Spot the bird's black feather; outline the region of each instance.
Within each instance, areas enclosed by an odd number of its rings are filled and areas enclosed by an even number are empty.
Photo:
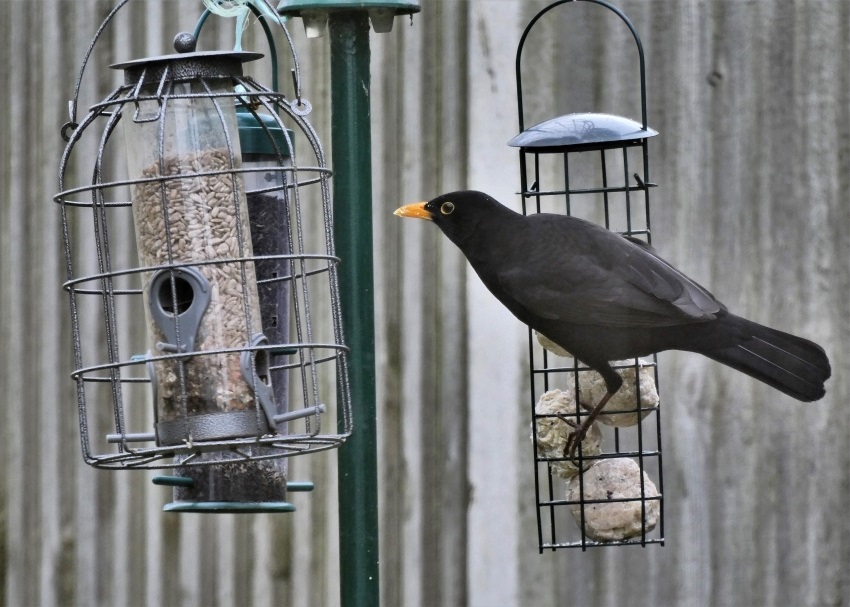
[[[619,388],[621,380],[607,362],[673,349],[698,352],[756,378],[800,400],[811,401],[824,396],[824,383],[831,373],[828,358],[821,347],[810,341],[733,316],[711,293],[661,258],[648,244],[609,231],[593,223],[562,215],[540,214],[525,216],[514,212],[482,192],[466,191],[445,194],[424,205],[432,220],[460,248],[485,285],[516,317],[564,348],[603,376],[611,393]]]

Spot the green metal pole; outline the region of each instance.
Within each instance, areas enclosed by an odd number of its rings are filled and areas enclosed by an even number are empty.
[[[377,607],[379,602],[377,466],[373,263],[370,113],[370,70],[369,19],[366,11],[331,12],[329,20],[331,63],[333,200],[336,251],[341,260],[339,279],[344,330],[350,351],[349,376],[353,408],[354,432],[339,451],[339,471],[338,476],[340,529],[341,601],[342,607]]]

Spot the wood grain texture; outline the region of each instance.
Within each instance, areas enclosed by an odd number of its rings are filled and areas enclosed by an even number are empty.
[[[485,190],[518,209],[518,153],[504,144],[517,131],[513,58],[524,23],[545,3],[514,0],[424,1],[421,15],[397,20],[393,33],[373,37],[373,139],[382,600],[385,605],[842,605],[850,604],[850,529],[844,513],[850,498],[850,385],[844,371],[850,367],[850,6],[846,0],[745,1],[623,0],[617,3],[635,23],[647,53],[649,125],[661,133],[650,143],[654,247],[735,311],[751,319],[812,338],[825,346],[834,367],[825,400],[805,406],[699,356],[671,353],[660,355],[667,545],[537,554],[527,396],[526,331],[488,294],[457,251],[430,225],[393,218],[393,208],[466,186]],[[59,211],[54,203],[63,124],[80,59],[110,3],[103,0],[6,0],[0,30],[0,320],[4,474],[0,483],[0,584],[6,605],[338,605],[337,520],[336,463],[332,452],[293,458],[290,477],[316,481],[315,493],[294,495],[296,514],[204,517],[161,513],[170,493],[151,484],[147,472],[96,472],[80,458],[74,390]],[[634,60],[621,26],[584,2],[564,7],[529,50],[528,124],[569,111],[607,111],[635,117]],[[174,32],[194,27],[195,3],[137,0],[96,49],[86,83],[82,109],[111,91],[117,76],[108,63],[167,52]],[[305,40],[299,21],[290,25],[302,63],[313,123],[330,146],[327,40]],[[233,32],[229,24],[204,31],[206,46],[227,48]],[[124,226],[125,241],[114,254],[132,256],[132,226]],[[74,179],[89,179],[91,167],[73,166]],[[288,62],[282,62],[281,81],[289,92]],[[255,27],[248,40],[266,53]]]

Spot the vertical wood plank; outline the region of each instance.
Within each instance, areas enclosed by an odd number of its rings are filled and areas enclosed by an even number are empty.
[[[850,387],[839,371],[850,366],[850,273],[845,262],[850,253],[850,4],[842,0],[791,0],[783,3],[622,0],[618,5],[634,20],[647,51],[650,125],[662,133],[651,141],[654,245],[668,258],[745,316],[819,340],[831,356],[835,376],[823,401],[804,406],[698,356],[675,353],[661,355],[668,545],[638,550],[537,553],[530,483],[524,329],[491,298],[452,246],[430,225],[401,221],[390,214],[400,204],[462,187],[483,188],[517,209],[516,153],[504,144],[516,132],[512,61],[520,30],[544,1],[423,2],[423,13],[373,40],[373,143],[380,450],[382,598],[385,605],[454,604],[486,605],[631,604],[840,604],[850,587],[850,529],[840,518],[850,494],[850,419],[845,413]],[[112,0],[11,0],[0,22],[0,82],[6,85],[0,116],[0,382],[4,420],[0,577],[4,604],[15,605],[338,604],[337,515],[334,454],[326,453],[293,459],[290,477],[316,481],[316,493],[290,496],[299,508],[293,515],[213,518],[162,514],[171,492],[150,484],[151,473],[101,472],[84,465],[80,457],[67,309],[58,210],[52,201],[62,144],[58,137],[81,58]],[[535,54],[531,72],[545,82],[526,99],[534,122],[557,113],[592,109],[632,114],[628,45],[608,21],[591,16],[579,26],[563,20],[543,31],[553,44]],[[95,51],[79,109],[81,113],[115,84],[112,61],[168,52],[175,31],[193,28],[199,5],[184,1],[138,0]],[[299,21],[291,23],[318,132],[329,145],[326,40],[306,41]],[[205,48],[230,45],[233,25],[211,25],[203,40]],[[132,256],[132,225],[117,229],[126,242],[115,255]],[[70,173],[79,184],[89,181],[92,168],[81,162]],[[92,322],[86,340],[101,339]],[[75,224],[75,243],[88,228]],[[285,60],[280,80],[290,89]]]
[[[521,536],[518,521],[518,505],[524,496],[517,496],[516,481],[527,467],[527,443],[517,435],[525,432],[526,393],[521,391],[526,330],[491,296],[476,278],[467,282],[469,360],[467,401],[470,408],[469,433],[469,474],[472,486],[472,498],[469,511],[469,544],[467,560],[471,605],[515,604],[520,601],[520,582],[515,565],[506,563],[506,556],[528,546]],[[474,68],[470,67],[469,100],[470,113],[468,146],[469,182],[471,187],[483,189],[516,210],[519,205],[514,193],[518,186],[516,151],[504,145],[516,129],[514,90],[511,74],[521,23],[518,3],[500,3],[498,12],[490,3],[472,3],[469,20],[469,54],[478,59]]]

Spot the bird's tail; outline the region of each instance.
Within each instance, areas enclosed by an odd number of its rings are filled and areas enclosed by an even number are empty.
[[[706,356],[749,375],[801,401],[810,402],[822,398],[825,393],[824,383],[831,375],[830,363],[823,349],[818,345],[808,340],[764,326],[730,314],[724,321],[728,328],[732,328],[743,338],[734,345],[701,352]]]

